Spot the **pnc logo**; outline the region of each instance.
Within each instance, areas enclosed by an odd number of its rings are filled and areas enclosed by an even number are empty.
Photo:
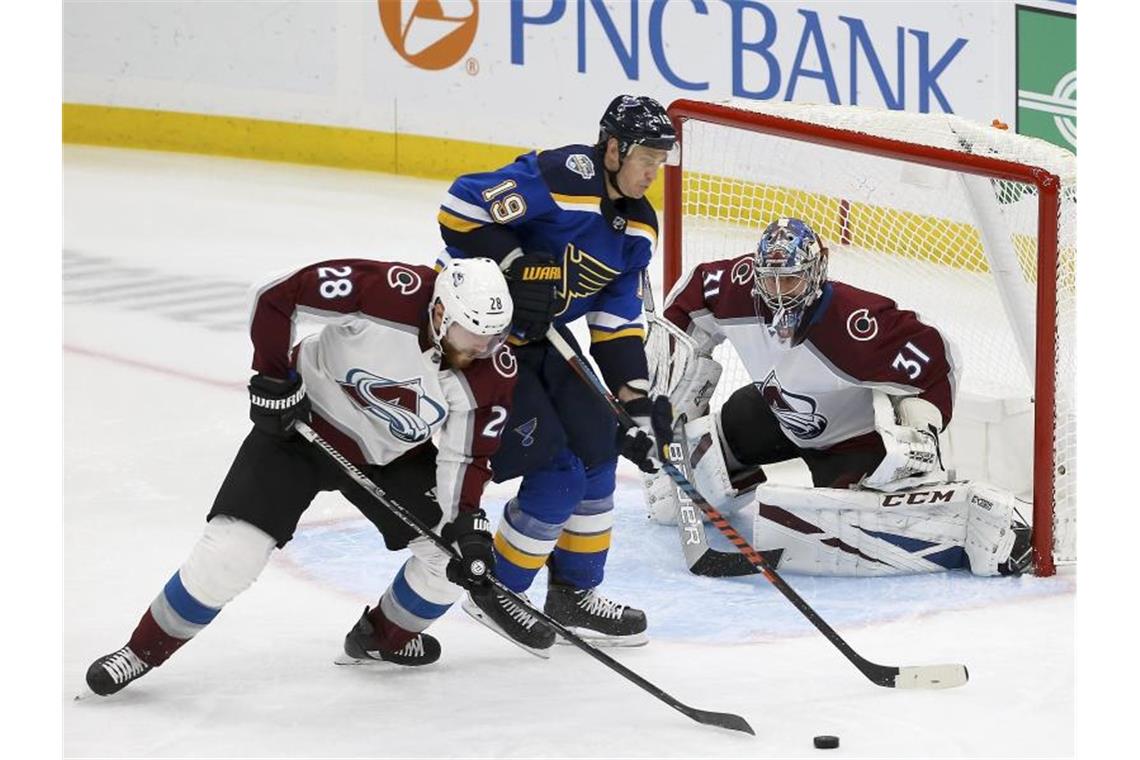
[[[381,25],[392,46],[401,57],[416,67],[427,70],[439,70],[457,63],[471,47],[478,24],[478,0],[378,0]]]

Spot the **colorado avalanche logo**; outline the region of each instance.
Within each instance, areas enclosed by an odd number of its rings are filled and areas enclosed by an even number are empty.
[[[798,438],[806,440],[816,438],[825,430],[828,423],[827,418],[816,412],[817,405],[814,399],[809,396],[792,393],[782,388],[773,370],[762,384],[757,384],[758,389],[782,427]]]
[[[340,382],[342,389],[365,411],[387,422],[389,430],[396,439],[408,443],[420,443],[429,439],[432,433],[432,425],[439,423],[447,415],[444,407],[423,392],[422,378],[400,381],[382,378],[360,369],[352,369],[348,373],[345,380]]]
[[[390,267],[387,274],[387,278],[389,286],[398,290],[404,295],[410,295],[419,290],[422,285],[422,280],[419,274],[408,268],[397,264]]]
[[[494,368],[503,377],[508,379],[516,375],[518,368],[517,361],[513,353],[507,346],[503,346],[494,354],[492,359]]]
[[[742,286],[751,285],[753,280],[753,266],[752,257],[748,256],[737,261],[732,270],[730,276],[732,281],[736,284]]]
[[[848,318],[846,324],[848,333],[853,339],[863,342],[869,341],[875,338],[878,332],[878,324],[876,318],[870,315],[868,309],[862,308],[851,313]]]

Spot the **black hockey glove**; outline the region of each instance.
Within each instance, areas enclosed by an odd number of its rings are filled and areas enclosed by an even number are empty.
[[[488,577],[494,571],[495,561],[490,524],[483,511],[480,509],[473,512],[461,512],[454,520],[443,527],[440,535],[446,543],[455,543],[460,556],[451,560],[446,569],[446,577],[452,582],[470,591],[476,592],[488,587]]]
[[[280,439],[287,439],[295,435],[294,426],[297,421],[307,422],[310,417],[311,404],[299,375],[287,380],[278,380],[256,373],[249,382],[250,408],[250,418],[257,430]]]
[[[660,464],[659,458],[662,447],[673,442],[673,410],[668,396],[658,395],[653,397],[644,396],[621,402],[623,406],[637,424],[636,427],[619,428],[618,448],[620,454],[636,464],[643,472],[654,473],[658,471]]]
[[[562,279],[562,268],[550,255],[543,253],[524,254],[518,251],[506,257],[501,264],[513,303],[513,333],[527,340],[539,340],[545,335],[558,309],[557,289]]]

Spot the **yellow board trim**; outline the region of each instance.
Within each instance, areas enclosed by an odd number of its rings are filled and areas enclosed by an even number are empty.
[[[383,172],[449,180],[465,173],[487,170],[508,164],[530,148],[377,131],[239,117],[71,103],[62,104],[63,142],[67,143],[205,154]]]
[[[481,223],[472,221],[459,217],[442,209],[437,216],[438,223],[456,232],[465,233],[484,225]]]
[[[645,334],[644,328],[639,327],[635,328],[627,328],[610,332],[591,329],[590,334],[592,343],[599,343],[627,337],[637,337],[644,340]]]
[[[601,533],[586,535],[577,534],[565,531],[560,536],[557,543],[558,548],[577,553],[595,553],[609,550],[611,543],[611,531],[607,530]]]
[[[548,555],[538,556],[524,552],[511,545],[507,539],[500,533],[496,533],[494,540],[495,547],[502,556],[513,564],[526,569],[540,569],[545,563]]]

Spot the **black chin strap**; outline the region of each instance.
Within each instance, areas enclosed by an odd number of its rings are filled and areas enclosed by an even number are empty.
[[[621,189],[617,178],[618,172],[620,172],[621,164],[621,160],[619,160],[619,170],[617,171],[612,171],[607,168],[605,170],[606,176],[608,177],[610,184],[613,188],[621,197],[623,199],[630,198]]]

